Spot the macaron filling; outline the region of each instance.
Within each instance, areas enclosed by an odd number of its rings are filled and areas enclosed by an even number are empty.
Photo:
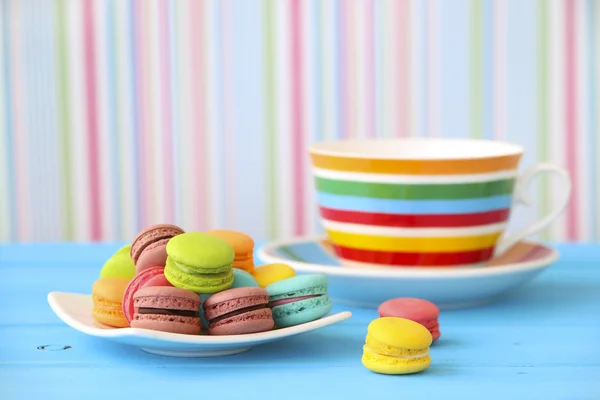
[[[222,315],[209,320],[210,325],[214,327],[218,323],[229,318],[230,318],[250,312],[268,308],[267,303],[258,305],[242,308]]]
[[[321,296],[321,295],[316,294],[318,295],[310,295],[291,298],[280,299],[278,300],[272,301],[269,303],[269,307],[276,307],[281,305],[288,304],[293,302],[300,301]]]
[[[147,314],[168,315],[177,316],[192,317],[196,317],[198,316],[196,311],[188,310],[169,309],[165,308],[155,308],[143,307],[137,309],[137,314]]]

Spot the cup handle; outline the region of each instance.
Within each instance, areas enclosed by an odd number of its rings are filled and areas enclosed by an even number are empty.
[[[507,234],[501,239],[496,247],[494,257],[498,256],[503,253],[521,240],[535,234],[549,226],[563,211],[569,202],[572,187],[570,177],[567,171],[553,164],[545,163],[540,163],[529,168],[520,175],[517,180],[514,198],[513,205],[519,203],[527,206],[531,205],[531,199],[529,191],[530,184],[533,179],[540,174],[545,173],[551,173],[556,175],[560,178],[563,189],[562,196],[557,207],[544,217],[524,228],[518,232],[511,234]]]

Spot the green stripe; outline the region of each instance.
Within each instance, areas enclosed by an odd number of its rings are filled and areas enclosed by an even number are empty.
[[[275,38],[274,23],[274,5],[273,0],[265,0],[265,15],[264,32],[265,44],[264,77],[266,85],[264,110],[267,133],[267,160],[268,182],[268,207],[267,211],[268,215],[268,225],[269,237],[274,238],[277,234],[277,214],[278,208],[276,192],[277,181],[276,180],[276,156],[277,152],[276,145],[276,117],[275,88],[274,83],[276,78],[274,64],[275,66],[274,45]]]
[[[549,130],[549,95],[548,91],[549,67],[549,38],[548,33],[549,29],[548,25],[549,17],[547,0],[541,0],[539,4],[538,35],[538,75],[538,132],[537,136],[538,144],[538,157],[541,162],[549,161],[549,144],[548,140]],[[550,191],[548,179],[541,179],[540,194],[539,198],[540,204],[538,215],[541,217],[548,214],[550,198]],[[543,240],[548,240],[550,236],[549,230],[545,229],[541,233]]]
[[[471,137],[481,138],[484,131],[483,124],[483,79],[482,75],[483,71],[483,20],[484,20],[482,0],[471,0],[470,26],[471,32],[470,39],[470,72],[471,80],[470,87],[471,91],[470,95],[471,107],[470,113],[471,117]]]
[[[59,132],[59,136],[61,152],[60,157],[61,161],[62,179],[62,213],[63,217],[62,230],[62,235],[63,239],[68,241],[73,239],[73,223],[72,186],[70,173],[71,169],[71,155],[69,139],[71,135],[69,121],[69,79],[67,50],[66,46],[67,42],[65,0],[61,0],[57,2],[56,13],[56,20],[57,34],[56,38],[58,53],[58,66],[57,70],[58,74],[57,79],[58,85],[57,89],[59,108],[59,119],[60,123]]]
[[[322,178],[316,178],[316,184],[318,191],[332,194],[383,199],[408,200],[463,199],[476,198],[512,194],[515,179],[509,179],[487,182],[448,184],[395,184],[360,182],[333,180]]]

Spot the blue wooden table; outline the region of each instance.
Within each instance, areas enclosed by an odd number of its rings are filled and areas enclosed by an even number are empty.
[[[345,322],[283,341],[261,346],[241,355],[207,359],[178,359],[147,354],[137,349],[87,336],[70,328],[54,315],[46,300],[49,291],[89,293],[103,263],[122,243],[97,245],[51,244],[45,245],[0,245],[0,399],[135,399],[148,398],[191,399],[354,399],[600,399],[600,246],[560,245],[561,260],[510,297],[485,307],[443,312],[440,318],[442,337],[431,349],[432,366],[419,375],[395,376],[377,375],[365,369],[360,361],[367,324],[377,316],[375,310],[350,309],[354,316]],[[42,345],[52,345],[45,350],[37,349]],[[336,306],[334,312],[349,308]]]

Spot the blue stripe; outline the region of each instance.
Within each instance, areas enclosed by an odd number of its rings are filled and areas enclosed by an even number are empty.
[[[511,200],[512,196],[494,196],[486,198],[474,199],[448,200],[400,200],[378,199],[350,196],[344,196],[321,193],[317,193],[318,205],[328,208],[340,210],[379,213],[410,214],[422,215],[427,214],[451,214],[484,212],[493,210],[509,208],[511,205]]]
[[[588,223],[591,223],[591,240],[599,240],[598,227],[596,223],[598,210],[597,209],[598,200],[597,195],[597,187],[600,183],[597,179],[597,169],[595,163],[597,156],[597,122],[596,118],[600,118],[596,113],[597,92],[595,92],[596,86],[596,71],[597,65],[595,65],[598,54],[596,54],[596,38],[594,34],[594,28],[596,23],[600,23],[600,21],[595,21],[595,9],[598,5],[595,0],[588,0],[588,32],[589,76],[590,78],[588,94],[589,108],[588,116],[589,120],[588,124],[589,128],[588,134],[589,142],[588,150],[589,154],[590,165],[588,169],[590,180],[590,202],[591,206],[589,209]]]
[[[178,132],[181,132],[180,123],[180,118],[176,115],[180,108],[179,100],[180,96],[178,83],[180,78],[179,75],[179,62],[176,56],[177,50],[177,44],[179,40],[176,27],[176,9],[177,5],[172,1],[168,2],[170,50],[169,57],[171,75],[170,77],[172,113],[171,118],[173,146],[172,150],[174,194],[174,216],[176,224],[182,224],[180,201],[180,188],[179,147],[179,137]]]
[[[12,80],[10,64],[10,43],[8,0],[2,1],[2,9],[3,45],[3,49],[5,92],[5,108],[4,113],[5,121],[5,139],[6,147],[3,159],[5,160],[5,171],[7,171],[8,183],[7,192],[9,216],[8,214],[9,236],[9,240],[13,241],[17,240],[16,218],[17,214],[16,199],[15,200],[16,193],[15,176],[16,170],[14,166],[14,144],[13,140],[14,134],[13,129],[12,90]]]
[[[420,20],[421,28],[422,45],[421,62],[421,80],[420,84],[421,88],[420,116],[421,118],[421,136],[428,136],[429,128],[429,109],[428,105],[429,99],[428,97],[429,93],[428,70],[429,61],[428,48],[429,35],[428,24],[430,23],[427,11],[427,1],[421,1],[420,4],[421,22]]]
[[[136,77],[138,60],[137,60],[135,40],[136,34],[135,12],[134,7],[134,0],[130,0],[129,6],[130,18],[130,52],[131,58],[130,63],[131,67],[130,72],[131,94],[133,116],[132,120],[133,124],[133,138],[132,165],[133,178],[135,185],[134,195],[135,199],[135,205],[140,204],[140,186],[138,157],[139,141],[140,132],[139,128],[140,108],[138,98],[137,82]],[[141,227],[141,207],[135,207],[136,211],[135,216],[135,230],[138,231]]]
[[[372,25],[373,29],[374,47],[374,51],[375,91],[374,97],[375,107],[375,135],[378,137],[382,136],[383,128],[383,112],[382,108],[385,103],[383,99],[384,90],[383,87],[384,74],[383,61],[382,40],[383,40],[381,32],[384,28],[383,23],[381,8],[384,3],[378,2],[374,2],[374,8]]]
[[[106,2],[107,24],[107,34],[105,46],[107,55],[106,60],[107,64],[106,67],[108,78],[108,96],[109,100],[107,105],[108,111],[108,119],[110,148],[116,150],[111,152],[111,160],[109,163],[113,189],[113,194],[114,210],[113,221],[116,226],[117,237],[125,236],[122,229],[120,198],[121,194],[119,178],[121,169],[121,157],[118,148],[119,125],[117,123],[117,105],[118,101],[117,96],[116,68],[115,41],[115,0]]]

